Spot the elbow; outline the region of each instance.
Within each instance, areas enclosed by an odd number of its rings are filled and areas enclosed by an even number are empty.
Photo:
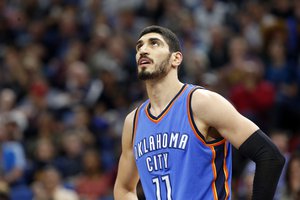
[[[120,191],[119,193],[120,190],[117,183],[115,183],[113,191],[113,195],[115,200],[121,199],[120,198],[120,193],[119,195]]]
[[[115,200],[120,200],[121,199],[120,196],[121,196],[117,190],[115,189],[114,188],[113,195]]]
[[[127,199],[126,196],[128,192],[124,187],[123,187],[116,181],[115,185],[114,186],[113,192],[114,200],[122,200]]]
[[[137,196],[136,191],[130,191],[122,187],[119,187],[118,184],[115,184],[113,192],[114,200],[128,200],[126,199],[134,200],[138,200]]]

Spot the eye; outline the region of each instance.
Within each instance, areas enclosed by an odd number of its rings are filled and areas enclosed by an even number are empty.
[[[156,40],[152,41],[151,40],[151,45],[154,46],[159,46],[159,45],[158,41],[154,41]]]
[[[141,48],[142,44],[138,44],[137,46],[136,44],[136,51],[137,51]]]

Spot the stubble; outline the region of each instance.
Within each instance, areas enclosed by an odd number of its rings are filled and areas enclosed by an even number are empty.
[[[171,55],[170,53],[167,58],[160,63],[160,64],[155,66],[155,70],[151,72],[147,71],[144,69],[139,72],[138,73],[138,77],[139,79],[144,81],[147,80],[152,80],[156,79],[158,80],[166,76],[168,73],[170,69],[168,68],[169,62]]]

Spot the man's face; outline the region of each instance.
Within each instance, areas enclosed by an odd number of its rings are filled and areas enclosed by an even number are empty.
[[[170,60],[171,54],[169,50],[169,46],[168,45],[160,34],[156,33],[149,33],[144,35],[137,41],[136,48],[136,60],[138,69],[138,75],[139,79],[144,80],[150,80],[163,78],[167,75],[171,68],[171,64]]]

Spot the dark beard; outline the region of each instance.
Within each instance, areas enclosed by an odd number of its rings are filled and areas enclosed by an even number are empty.
[[[161,63],[156,69],[154,72],[150,72],[144,71],[138,72],[138,78],[143,81],[148,80],[160,79],[166,76],[169,71],[167,67],[168,63],[169,65],[169,59],[170,61],[171,54],[169,54],[169,56],[163,61]]]

